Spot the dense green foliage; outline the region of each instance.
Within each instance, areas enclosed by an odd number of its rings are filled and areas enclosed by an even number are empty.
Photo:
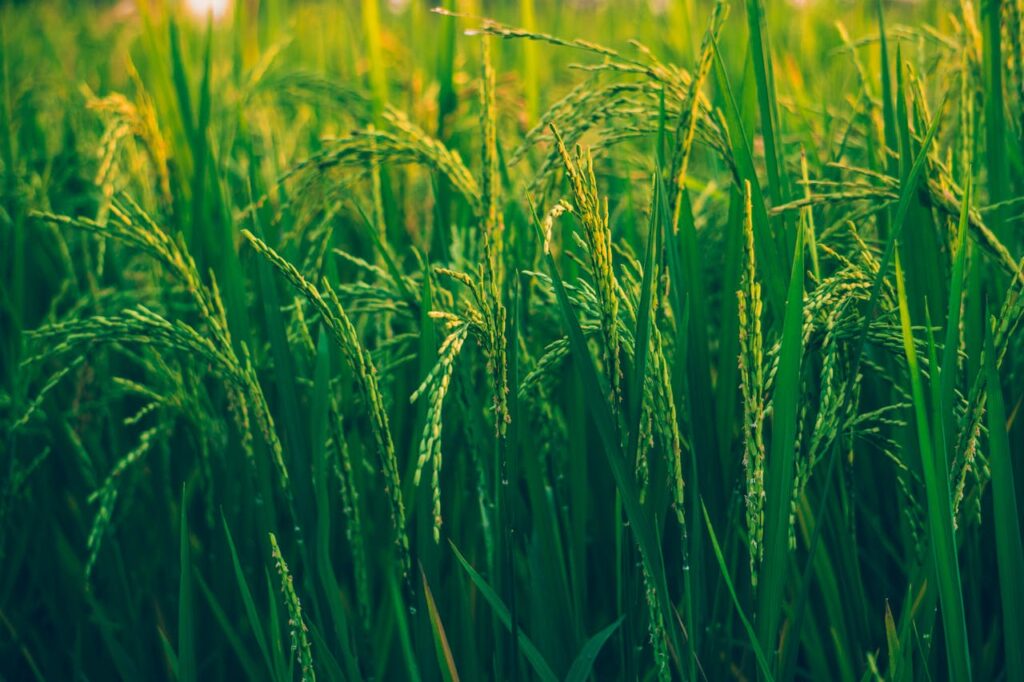
[[[766,0],[570,3],[454,1],[438,12],[421,3],[240,1],[223,18],[196,18],[174,1],[87,5],[55,1],[0,6],[0,679],[541,680],[1024,680],[1024,555],[1017,490],[1022,483],[1024,249],[1024,1],[906,3]]]

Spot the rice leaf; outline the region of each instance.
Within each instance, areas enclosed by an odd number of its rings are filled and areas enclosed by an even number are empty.
[[[859,364],[867,338],[869,326],[873,320],[884,283],[897,246],[897,242],[903,227],[910,206],[915,197],[920,176],[926,165],[927,156],[931,145],[936,136],[941,118],[940,114],[946,101],[945,95],[942,103],[933,119],[907,176],[900,184],[899,197],[894,221],[872,287],[861,329],[856,356]]]
[[[574,661],[565,678],[565,682],[585,682],[590,677],[593,666],[601,650],[606,642],[621,624],[625,617],[621,617],[588,639],[584,646]]]
[[[769,457],[765,479],[765,519],[763,572],[764,576],[758,592],[759,638],[761,646],[773,656],[778,644],[777,639],[789,564],[789,523],[791,504],[794,492],[795,461],[798,454],[797,423],[801,391],[801,366],[803,354],[802,330],[804,303],[804,251],[802,231],[798,231],[784,318],[778,372],[772,399],[773,419]]]
[[[500,597],[476,570],[471,565],[457,548],[453,542],[448,541],[457,560],[490,606],[501,623],[512,632],[512,625],[509,610]],[[554,682],[558,679],[538,649],[521,629],[516,628],[515,634],[524,655],[533,667],[539,678],[544,682]]]
[[[768,682],[774,680],[769,662],[765,655],[753,626],[745,614],[742,607],[729,574],[729,569],[725,558],[723,554],[706,508],[702,503],[702,511],[712,548],[718,564],[721,574],[737,613],[740,618],[757,661],[760,672]]]
[[[179,614],[178,629],[178,679],[182,682],[193,682],[196,678],[195,629],[192,578],[192,568],[189,530],[187,514],[187,488],[183,486],[181,500],[179,540],[180,548]]]
[[[984,360],[987,382],[988,412],[988,425],[993,494],[994,526],[1003,623],[1005,635],[1003,640],[1007,679],[1020,679],[1024,674],[1024,652],[1015,644],[1024,641],[1024,591],[1019,578],[1024,574],[1024,549],[1021,532],[1008,425],[1000,377],[995,364],[995,353],[991,329],[987,327]]]
[[[738,168],[741,181],[746,181],[750,183],[754,216],[755,244],[758,260],[766,265],[766,282],[773,305],[780,311],[784,309],[786,296],[785,284],[780,276],[783,271],[777,240],[772,234],[765,201],[753,161],[751,143],[742,121],[742,116],[738,106],[716,41],[712,39],[716,78],[726,103],[724,114],[728,127],[729,137],[733,158]]]
[[[938,412],[943,440],[939,445],[943,454],[944,468],[948,469],[950,448],[954,445],[955,420],[954,405],[956,381],[958,376],[958,357],[962,300],[969,247],[967,236],[969,213],[972,197],[972,183],[968,177],[961,205],[956,246],[956,253],[951,279],[946,322],[946,333],[944,342],[940,373],[940,404],[934,407]]]
[[[1005,111],[1006,104],[1003,85],[1004,62],[1002,40],[1002,13],[1004,2],[980,2],[982,51],[982,87],[985,124],[985,139],[986,167],[988,171],[989,197],[992,203],[997,204],[1010,198]],[[998,238],[1005,241],[1010,237],[1005,224],[1006,208],[1000,208],[993,215],[993,231]]]
[[[778,206],[789,200],[785,170],[782,164],[783,152],[781,145],[781,134],[775,82],[772,60],[768,39],[764,4],[759,0],[746,0],[746,10],[751,52],[755,76],[768,175],[769,195],[774,206]]]
[[[439,666],[445,682],[459,682],[459,677],[441,618],[424,572],[421,568],[421,576],[425,599],[428,607],[430,619]]]
[[[644,382],[646,377],[651,328],[653,284],[657,267],[656,254],[660,253],[659,244],[659,237],[662,221],[659,194],[662,190],[661,178],[655,177],[655,190],[643,267],[643,276],[637,310],[636,330],[634,335],[635,343],[633,378],[630,396],[630,415],[627,451],[627,461],[636,462],[639,446]]]
[[[895,260],[897,289],[903,344],[909,370],[915,419],[927,500],[928,531],[934,559],[950,675],[954,679],[970,681],[971,674],[965,617],[950,497],[949,478],[934,449],[928,419],[928,409],[919,370],[900,260],[897,251]]]
[[[267,668],[273,679],[278,679],[265,632],[263,626],[264,621],[259,614],[237,553],[236,547],[226,520],[222,513],[221,518],[228,549],[230,554],[237,584],[241,595],[248,620],[249,626],[260,650]]]

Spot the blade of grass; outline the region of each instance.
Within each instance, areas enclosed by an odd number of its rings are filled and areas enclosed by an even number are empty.
[[[944,441],[941,445],[944,467],[949,467],[949,448],[954,444],[956,419],[954,409],[955,389],[958,372],[958,360],[961,307],[969,243],[967,237],[969,213],[972,197],[972,183],[969,172],[962,200],[958,228],[956,256],[952,273],[947,312],[946,333],[944,342],[940,375],[940,404],[937,409],[942,422],[941,431]]]
[[[530,120],[535,120],[539,112],[540,102],[539,68],[537,62],[536,47],[532,41],[524,41],[521,45],[522,72],[523,76],[526,104],[526,112]],[[522,27],[528,31],[535,31],[536,21],[535,0],[520,0],[520,18]]]
[[[372,97],[375,124],[381,124],[383,111],[388,99],[388,87],[385,61],[383,53],[382,40],[383,32],[381,24],[378,0],[362,0],[361,4],[363,28],[369,66],[369,81]]]
[[[698,451],[703,452],[706,443],[713,442],[705,430],[698,432],[698,425],[692,413],[691,375],[685,369],[692,366],[697,381],[711,382],[707,370],[711,366],[690,358],[689,347],[691,324],[690,311],[693,289],[670,285],[669,294],[675,326],[674,363],[678,369],[672,378],[672,388],[676,405],[682,406],[679,417],[679,429],[692,425],[689,479],[686,483],[690,489],[691,500],[699,499],[702,489],[697,470]],[[694,513],[683,522],[691,528],[681,528],[682,540],[680,551],[683,567],[684,610],[689,677],[696,680],[701,636],[696,624],[701,617],[701,599],[703,583],[701,537],[700,526]],[[685,281],[686,273],[681,263],[680,238],[670,224],[663,222],[662,232],[665,242],[666,267],[672,282]],[[715,508],[720,510],[722,502],[718,484],[721,479],[714,473],[724,474],[724,467],[716,472],[713,464],[708,468],[712,470],[710,492]],[[658,208],[662,216],[668,217],[668,195],[663,177],[658,184]],[[681,231],[689,230],[693,227],[689,201],[684,191],[680,196],[686,205],[684,214],[688,223]],[[710,395],[710,383],[705,383],[707,392],[698,395]],[[697,246],[693,243],[693,255]],[[705,429],[708,424],[700,423]]]
[[[764,271],[771,302],[776,310],[781,311],[785,306],[785,285],[780,274],[784,271],[777,244],[772,234],[765,202],[753,161],[750,140],[745,130],[741,113],[736,101],[716,40],[712,36],[711,43],[713,50],[716,80],[725,100],[724,114],[728,130],[731,149],[740,176],[737,180],[750,182],[754,215],[755,247],[758,261],[766,264]]]
[[[180,673],[177,656],[171,643],[166,634],[162,629],[158,628],[157,631],[163,653],[167,661],[167,665],[173,678],[177,680]],[[37,678],[45,680],[40,674],[37,674]]]
[[[800,647],[801,635],[804,621],[807,616],[806,605],[810,595],[812,582],[812,572],[823,574],[827,569],[819,569],[815,561],[817,550],[820,545],[825,524],[827,510],[826,503],[828,499],[839,454],[840,439],[836,438],[830,449],[822,496],[818,504],[817,512],[814,517],[814,531],[809,543],[796,600],[792,610],[791,622],[787,630],[785,647],[780,666],[780,679],[792,679]]]
[[[285,645],[281,630],[281,623],[278,610],[277,599],[274,585],[274,581],[268,568],[264,566],[264,573],[268,610],[268,645],[273,663],[273,674],[276,679],[282,682],[286,680],[290,681],[294,679],[294,657],[285,653]]]
[[[421,573],[424,581],[439,584],[441,547],[433,541],[433,513],[431,496],[418,494],[412,486],[417,458],[411,455],[406,465],[406,473],[402,480],[406,482],[405,498],[410,500],[415,527],[415,548]],[[434,321],[429,314],[433,308],[430,263],[426,255],[421,257],[422,276],[419,299],[419,331],[417,379],[421,382],[426,380],[437,360],[437,341]],[[428,645],[435,640],[434,629],[429,610],[421,603],[415,621],[415,638],[418,654],[421,659],[429,656]],[[423,430],[427,416],[427,407],[425,401],[420,401],[415,412],[413,433],[408,452],[418,453],[419,437]],[[425,667],[423,671],[427,682],[438,679],[432,667]]]
[[[453,542],[448,541],[456,558],[486,601],[490,605],[500,622],[512,632],[512,625],[509,610],[499,596],[476,570],[469,563]],[[539,678],[544,682],[556,682],[558,678],[547,663],[538,649],[520,628],[516,628],[516,635],[523,654],[533,667]]]
[[[1000,377],[995,365],[991,328],[986,325],[984,360],[987,381],[988,423],[996,550],[1004,629],[1003,638],[1007,680],[1024,679],[1024,651],[1019,644],[1024,641],[1024,585],[1020,582],[1024,572],[1024,548],[1022,540],[1009,435]]]
[[[767,659],[752,625],[744,612],[729,574],[730,570],[723,554],[706,508],[702,502],[701,506],[705,524],[714,554],[721,572],[722,577],[744,628],[758,664],[759,669],[765,680],[770,682],[774,679],[771,671],[771,667]]]
[[[191,229],[194,235],[202,230],[202,235],[197,238],[197,244],[203,244],[204,249],[200,253],[205,258],[214,258],[216,245],[211,242],[212,230],[200,229],[208,215],[205,197],[207,174],[209,128],[211,108],[210,78],[211,74],[211,56],[213,37],[212,14],[207,19],[203,52],[202,78],[199,93],[199,107],[196,121],[192,130],[193,164],[192,182]]]
[[[941,275],[945,270],[947,262],[945,257],[939,253],[936,235],[938,231],[932,218],[933,214],[916,196],[909,204],[902,228],[902,246],[908,252],[913,252],[916,256],[904,264],[904,275],[913,317],[924,317],[926,311],[938,320],[943,312],[937,305],[949,295],[944,289]],[[908,101],[913,94],[908,83],[913,74],[910,65],[904,62],[901,46],[898,42],[896,50],[896,112],[899,141],[899,169],[901,182],[905,181],[917,149],[917,142],[911,132],[911,119],[916,118],[919,126],[922,119],[911,110],[912,102]]]
[[[195,128],[194,111],[192,107],[190,90],[188,84],[188,76],[181,48],[181,40],[178,25],[174,18],[170,17],[168,21],[169,41],[171,55],[172,77],[179,110],[187,139],[191,144],[195,138]]]
[[[417,660],[408,625],[407,611],[404,605],[403,589],[399,585],[399,580],[393,570],[388,570],[387,583],[392,609],[392,615],[398,635],[402,659],[404,663],[406,678],[412,682],[420,682],[419,662]]]
[[[509,416],[511,421],[501,464],[505,469],[502,473],[502,486],[504,501],[502,508],[505,512],[505,564],[504,569],[511,608],[511,622],[516,629],[519,623],[519,601],[516,588],[515,558],[518,491],[520,478],[518,457],[521,445],[519,389],[520,385],[519,332],[521,321],[521,283],[518,269],[510,283],[512,300],[508,317],[508,379],[510,390],[508,401]],[[519,658],[520,654],[518,638],[514,637],[512,643],[510,675],[512,679],[518,678]]]
[[[888,149],[897,154],[899,148],[893,99],[891,70],[889,62],[888,47],[888,39],[886,33],[882,0],[877,0],[877,13],[879,33],[879,48],[881,67],[881,76],[884,144],[883,153],[883,164],[890,176],[894,177],[898,175],[897,158],[889,154]]]
[[[903,342],[910,377],[915,420],[927,498],[927,527],[933,553],[949,669],[951,679],[971,681],[971,674],[964,608],[961,589],[947,470],[941,466],[935,454],[928,422],[928,411],[919,369],[900,259],[897,251],[895,260],[897,291]]]
[[[451,131],[452,123],[449,119],[459,103],[454,83],[456,48],[456,19],[441,22],[436,63],[436,74],[435,81],[438,85],[437,104],[438,108],[437,129],[437,139],[450,148],[454,148]],[[448,234],[452,221],[452,193],[451,180],[443,173],[432,174],[436,211],[432,241],[442,254],[448,254]],[[456,0],[443,0],[440,5],[451,12],[455,10]]]
[[[275,667],[263,626],[264,621],[260,616],[255,604],[252,594],[245,577],[243,568],[238,556],[235,544],[226,520],[222,514],[221,518],[229,551],[231,557],[236,580],[239,588],[250,627],[262,654],[267,668],[273,679],[277,679]]]
[[[900,185],[900,191],[895,218],[886,245],[872,288],[854,357],[854,363],[858,368],[867,338],[869,326],[873,320],[884,282],[896,248],[897,242],[919,182],[921,174],[926,164],[928,152],[938,130],[942,110],[948,97],[947,92],[938,108],[908,175]]]
[[[178,678],[180,682],[192,682],[196,679],[195,636],[194,610],[191,574],[192,569],[190,549],[190,540],[187,513],[187,488],[183,486],[181,498],[180,521],[180,566],[178,640]]]
[[[765,10],[761,0],[746,0],[748,26],[758,98],[766,161],[769,193],[773,206],[778,206],[788,200],[788,192],[781,145],[781,134],[774,75],[766,25]]]
[[[325,328],[321,327],[316,345],[316,361],[310,417],[310,427],[313,463],[312,473],[312,488],[315,496],[316,528],[315,564],[318,578],[334,628],[346,674],[349,679],[360,679],[358,664],[349,641],[349,621],[341,599],[342,591],[337,580],[330,553],[331,519],[328,490],[329,482],[333,479],[328,475],[329,451],[327,447],[328,422],[330,409],[331,351],[329,336]]]
[[[459,682],[459,677],[443,624],[425,574],[421,567],[421,576],[424,594],[429,614],[439,666],[445,682]]]
[[[671,378],[673,396],[677,406],[681,406],[678,417],[680,431],[687,428],[693,431],[689,453],[689,480],[685,482],[689,488],[690,506],[694,504],[693,500],[701,499],[703,489],[698,474],[698,458],[704,444],[712,440],[697,435],[692,407],[691,378],[686,368],[691,366],[689,347],[691,325],[690,310],[692,290],[682,291],[680,286],[670,286],[669,295],[675,327],[674,362],[677,369]],[[691,513],[680,530],[682,539],[680,551],[683,568],[684,611],[689,678],[697,679],[701,634],[697,625],[702,617],[704,584],[702,538],[701,526],[695,513]],[[665,241],[666,267],[672,281],[679,281],[683,272],[678,237],[670,223],[662,228]],[[709,490],[714,507],[719,510],[723,505],[714,466],[712,463]],[[660,209],[663,215],[668,216],[667,192],[663,181],[660,186]],[[702,373],[700,379],[711,379],[704,369],[710,366],[696,362],[696,369]],[[685,196],[687,213],[691,209]],[[724,468],[717,473],[725,474]]]
[[[258,671],[257,664],[249,655],[242,640],[233,623],[214,593],[201,574],[195,572],[196,583],[205,597],[211,612],[223,631],[245,674],[246,678],[253,680],[261,677]]]
[[[197,161],[191,156],[195,147],[196,130],[187,69],[182,52],[180,32],[175,19],[171,16],[168,20],[168,31],[171,67],[171,79],[173,86],[173,95],[178,111],[178,119],[185,139],[179,143],[183,158],[179,162],[182,171],[185,175],[183,182],[187,188],[184,192],[175,195],[176,206],[188,211],[188,205],[181,206],[179,202],[191,199],[191,186],[188,182],[188,171],[192,169]],[[183,225],[185,240],[193,250],[201,244],[202,239],[195,235],[193,223],[189,221]],[[156,59],[163,58],[154,36],[150,35],[150,42]],[[201,256],[198,262],[203,263]]]
[[[601,650],[606,642],[621,624],[625,617],[621,617],[597,633],[587,641],[570,668],[564,682],[585,682],[590,677],[593,666]]]
[[[902,649],[899,636],[896,630],[895,622],[888,601],[885,606],[885,627],[887,647],[888,663],[888,678],[895,682],[902,681],[901,668],[903,660]]]
[[[651,305],[653,289],[654,272],[657,267],[656,254],[661,253],[658,249],[661,220],[661,201],[659,201],[662,188],[660,177],[656,177],[646,249],[643,264],[643,274],[636,320],[634,362],[634,373],[630,396],[629,438],[627,448],[627,458],[630,463],[636,461],[640,439],[643,393],[651,331]]]
[[[631,389],[628,395],[628,418],[627,431],[628,437],[625,454],[626,461],[635,466],[638,461],[640,434],[642,427],[642,406],[651,328],[651,304],[658,239],[660,228],[660,195],[662,191],[660,173],[656,173],[647,241],[643,265],[643,275],[636,319],[634,360]],[[634,583],[629,574],[629,568],[632,547],[620,545],[624,558],[617,560],[624,562],[624,569],[619,580],[620,585],[631,589]],[[627,658],[626,675],[632,676],[633,659]],[[634,604],[634,599],[626,597],[620,590],[620,598]],[[623,608],[624,604],[619,603],[616,607]]]
[[[797,231],[796,244],[783,324],[777,377],[772,398],[773,417],[771,442],[765,482],[765,513],[763,571],[764,577],[759,589],[758,612],[760,645],[773,657],[776,647],[790,557],[789,546],[789,522],[795,472],[796,449],[800,446],[797,439],[797,421],[801,392],[800,376],[803,351],[802,327],[803,317],[804,248],[802,231]]]
[[[330,682],[347,682],[350,678],[358,681],[359,677],[347,677],[332,653],[332,649],[328,644],[319,628],[312,622],[308,624],[310,638],[317,653],[317,664],[319,672]]]
[[[988,173],[989,202],[994,203],[1002,202],[1010,198],[1006,149],[1007,145],[1003,75],[1004,66],[1001,42],[1002,30],[1001,21],[1004,2],[984,0],[980,3],[982,43],[983,98],[984,102],[986,166]],[[1005,242],[1010,236],[1004,223],[1005,209],[998,209],[990,218],[990,226],[997,237]],[[1013,245],[1018,240],[1010,240]]]
[[[697,237],[697,232],[689,193],[684,188],[679,195],[678,224],[663,220],[667,262],[672,280],[680,285],[672,287],[685,297],[689,306],[689,323],[685,332],[688,336],[686,364],[679,369],[688,371],[688,386],[692,394],[690,409],[695,413],[692,425],[694,437],[706,452],[717,452],[715,424],[715,408],[712,389],[712,364],[710,356],[708,334],[710,317],[705,279]],[[709,466],[712,481],[719,487],[725,474],[725,462],[720,466]],[[666,202],[668,198],[664,183],[658,182],[662,193],[663,215],[669,216]],[[713,496],[714,491],[708,491],[713,511],[721,506]]]
[[[417,296],[410,288],[397,264],[394,256],[389,245],[381,239],[381,230],[367,214],[360,204],[353,203],[362,220],[365,228],[364,233],[372,242],[380,254],[393,280],[410,302],[417,302]]]

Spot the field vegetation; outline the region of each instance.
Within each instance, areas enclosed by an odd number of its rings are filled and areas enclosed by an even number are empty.
[[[1024,680],[1024,552],[1017,490],[1024,481],[1024,335],[1024,1],[669,0],[380,2],[376,0],[90,3],[49,0],[0,3],[0,679],[7,680],[660,680]]]

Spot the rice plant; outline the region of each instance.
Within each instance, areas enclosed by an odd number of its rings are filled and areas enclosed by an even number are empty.
[[[1024,3],[749,0],[482,1],[270,0],[34,1],[0,5],[0,680],[297,680],[1024,680],[1024,547],[1020,503],[1024,361]]]

